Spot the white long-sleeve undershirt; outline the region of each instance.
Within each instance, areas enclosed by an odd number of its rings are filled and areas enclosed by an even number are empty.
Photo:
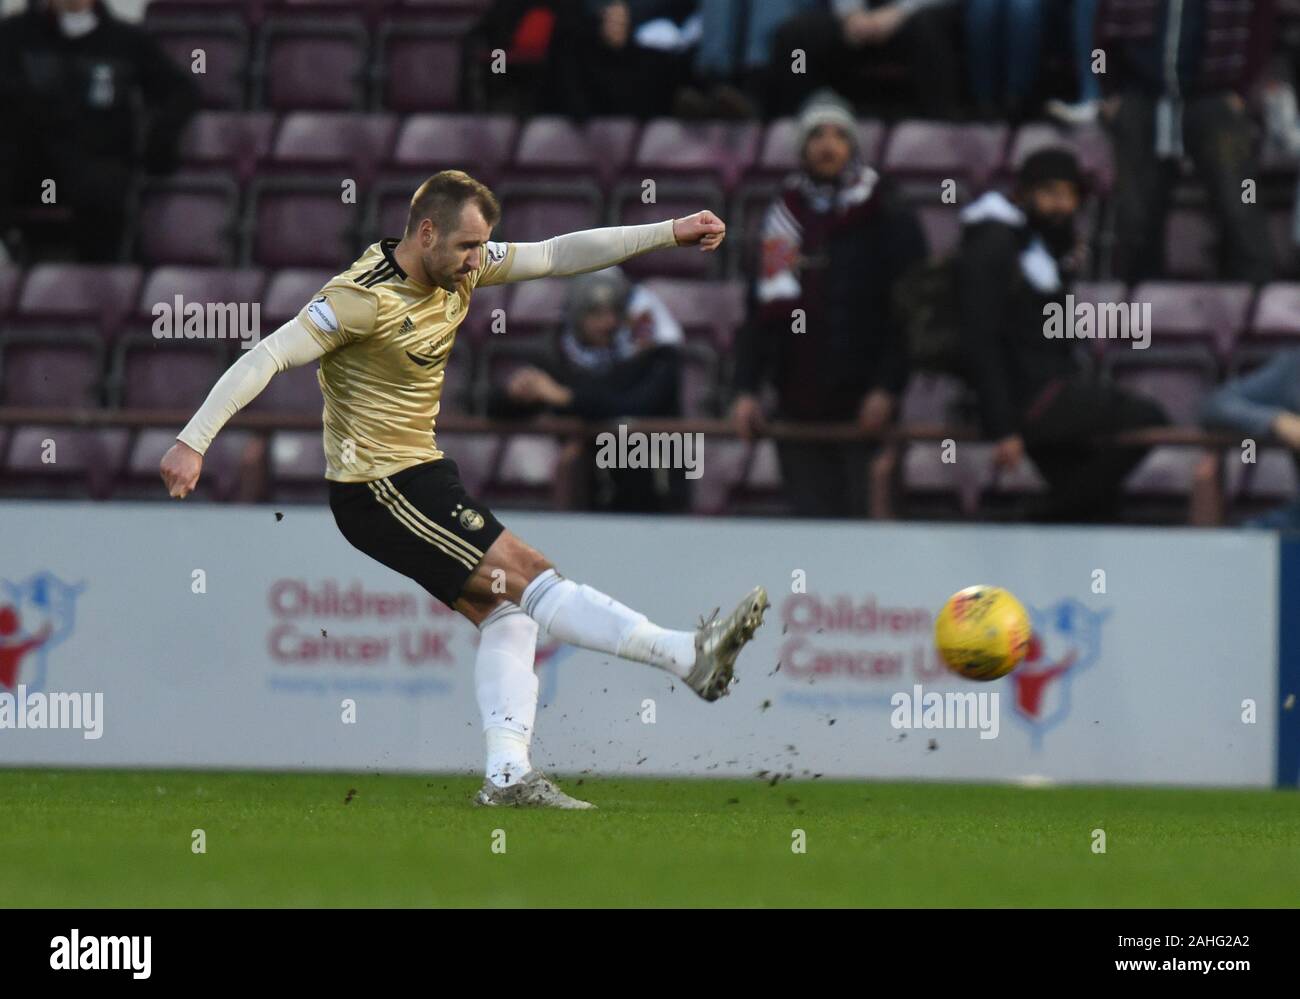
[[[215,384],[203,404],[180,433],[178,439],[200,453],[205,453],[218,432],[233,415],[253,400],[266,386],[275,374],[316,361],[326,350],[296,317],[261,340],[230,367]]]
[[[514,252],[509,268],[487,276],[481,281],[482,285],[511,283],[548,276],[570,276],[602,269],[646,252],[677,245],[673,230],[674,220],[669,219],[658,223],[600,228],[559,235],[539,242],[513,244]]]

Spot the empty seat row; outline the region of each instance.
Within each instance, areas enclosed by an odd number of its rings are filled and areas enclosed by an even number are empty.
[[[157,463],[175,440],[174,429],[88,429],[54,426],[0,426],[0,496],[80,497],[140,499],[163,499]],[[217,438],[205,456],[203,480],[194,498],[199,501],[323,502],[327,496],[319,432],[277,431],[266,441],[259,435],[231,427]],[[1046,490],[1031,461],[1008,473],[995,468],[991,444],[965,443],[962,462],[943,462],[937,443],[915,443],[905,447],[898,476],[897,514],[910,517],[973,517],[1016,506]],[[502,507],[550,507],[561,446],[556,440],[524,433],[439,433],[439,446],[456,460],[469,491],[487,503]],[[691,485],[691,509],[700,514],[791,513],[781,496],[781,474],[776,449],[771,441],[743,442],[726,438],[710,441],[710,458]],[[1132,507],[1159,503],[1176,520],[1193,490],[1194,468],[1199,458],[1194,448],[1155,448],[1127,481],[1124,492]],[[1225,459],[1225,497],[1230,507],[1244,512],[1259,509],[1296,495],[1297,475],[1294,457],[1282,449],[1264,448],[1253,465]],[[47,459],[52,445],[56,449],[53,463]]]
[[[777,179],[799,167],[798,125],[789,117],[771,122],[687,122],[664,118],[641,123],[629,118],[596,118],[581,122],[553,115],[523,119],[497,114],[411,113],[298,110],[278,115],[271,111],[202,111],[193,118],[182,140],[182,161],[191,167],[236,164],[243,179],[256,169],[291,167],[339,168],[364,179],[382,168],[401,170],[460,166],[491,184],[507,177],[591,178],[607,186],[616,179],[705,176],[732,190],[742,179]],[[1035,123],[1014,130],[1000,123],[969,124],[907,119],[889,126],[877,119],[858,121],[858,144],[865,161],[886,174],[927,182],[937,195],[944,180],[972,190],[1009,181],[1017,166],[1031,153],[1050,144],[1074,148],[1087,175],[1105,190],[1111,186],[1114,171],[1108,137],[1097,127],[1066,129]],[[1295,170],[1293,159],[1280,161],[1279,168]]]
[[[62,339],[70,332],[91,332],[108,341],[132,333],[151,333],[155,325],[192,305],[246,306],[247,317],[257,316],[259,334],[267,334],[296,314],[336,272],[328,269],[289,268],[271,272],[256,268],[160,267],[147,271],[135,265],[40,264],[25,271],[0,266],[0,335],[19,333],[49,340]],[[486,338],[497,311],[504,321],[503,334],[513,340],[549,331],[562,320],[571,283],[559,277],[478,288],[460,334],[474,341]],[[744,320],[744,285],[734,280],[703,282],[655,277],[645,283],[665,301],[689,337],[728,350],[736,327]]]
[[[85,328],[111,338],[122,331],[149,330],[162,310],[174,310],[177,296],[185,303],[256,304],[263,334],[293,316],[336,271],[329,267],[268,269],[195,266],[84,265],[47,263],[25,270],[0,266],[0,331],[46,332],[51,336]],[[1072,289],[1076,332],[1082,332],[1082,316],[1092,314],[1094,333],[1107,315],[1117,315],[1110,305],[1123,305],[1124,321],[1150,322],[1151,347],[1137,350],[1132,329],[1129,338],[1081,338],[1079,343],[1099,355],[1123,352],[1143,357],[1167,348],[1195,348],[1223,362],[1240,349],[1269,349],[1292,343],[1300,328],[1300,284],[1279,282],[1256,289],[1238,282],[1150,282],[1128,287],[1119,282],[1081,282]],[[730,348],[732,332],[745,318],[745,285],[742,280],[700,281],[676,277],[647,278],[692,336],[709,340],[722,349]],[[473,338],[483,337],[496,309],[501,309],[513,332],[533,333],[553,326],[562,316],[569,283],[557,277],[478,289],[464,329]]]

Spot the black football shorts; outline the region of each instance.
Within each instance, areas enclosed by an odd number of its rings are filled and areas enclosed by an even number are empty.
[[[504,528],[493,514],[469,495],[462,484],[456,462],[445,458],[402,470],[394,475],[364,483],[329,482],[330,506],[340,531],[350,544],[381,563],[414,580],[449,607],[455,603],[470,575]]]

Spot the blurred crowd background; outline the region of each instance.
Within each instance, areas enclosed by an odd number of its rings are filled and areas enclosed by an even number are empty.
[[[401,234],[411,191],[433,171],[459,167],[494,187],[505,210],[495,238],[522,242],[606,224],[636,224],[710,208],[729,222],[722,253],[654,253],[579,280],[546,280],[477,292],[449,367],[437,438],[484,501],[497,506],[720,514],[1300,526],[1295,499],[1300,433],[1296,58],[1300,51],[1300,3],[1277,0],[429,0],[155,0],[149,3],[46,0],[5,6],[0,44],[0,496],[162,499],[156,461],[240,346],[227,340],[158,338],[152,328],[159,303],[257,303],[262,334],[271,332],[374,240]],[[209,452],[198,500],[320,502],[324,497],[314,370],[281,375]],[[597,468],[591,425],[632,421],[705,434],[704,471]],[[1067,318],[1111,304],[1131,336],[1053,338],[1043,318],[1057,304]]]

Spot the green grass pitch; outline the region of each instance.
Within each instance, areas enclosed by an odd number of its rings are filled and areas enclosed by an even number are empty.
[[[561,779],[563,787],[599,804],[596,812],[571,813],[473,808],[469,800],[480,779],[467,776],[26,770],[4,770],[0,772],[0,903],[9,907],[374,906],[1296,906],[1300,901],[1300,797],[1295,791],[1051,788],[946,784],[741,780]],[[206,833],[206,854],[191,852],[192,832]],[[1094,829],[1105,830],[1106,853],[1093,853]],[[791,850],[798,829],[806,835],[806,853]]]

